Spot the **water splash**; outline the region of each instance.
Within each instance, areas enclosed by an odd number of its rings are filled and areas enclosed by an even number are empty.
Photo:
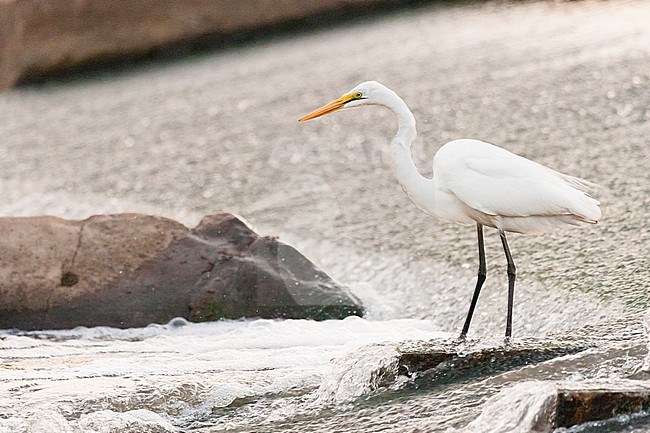
[[[0,433],[125,433],[175,433],[180,430],[156,413],[146,410],[135,410],[124,412],[118,412],[106,410],[83,415],[78,420],[68,421],[57,409],[49,409],[40,411],[25,419],[14,418],[0,419]]]
[[[399,352],[396,344],[372,344],[358,349],[332,361],[331,369],[317,391],[317,400],[320,404],[350,402],[363,395],[367,395],[383,387],[387,387],[395,383],[398,370]]]
[[[539,432],[548,431],[549,421],[557,394],[556,386],[547,383],[534,381],[520,383],[510,388],[504,389],[487,401],[480,416],[469,424],[463,431],[468,432],[512,433],[517,432]]]
[[[149,433],[166,433],[177,432],[180,430],[171,424],[161,416],[148,410],[134,410],[121,413],[107,410],[84,415],[75,423],[80,431],[86,433],[139,433],[145,431]]]
[[[78,328],[58,331],[18,332],[2,331],[2,369],[0,369],[0,418],[4,417],[1,426],[9,431],[30,431],[26,426],[42,414],[51,413],[41,422],[52,426],[49,431],[65,431],[60,415],[76,429],[76,422],[91,422],[93,416],[110,417],[110,414],[134,414],[132,411],[143,410],[161,417],[167,424],[160,424],[162,431],[169,425],[186,426],[198,420],[209,420],[211,425],[249,425],[266,419],[284,419],[295,413],[313,412],[320,405],[306,404],[316,398],[312,395],[323,382],[335,382],[343,373],[331,368],[330,360],[355,359],[359,363],[355,374],[348,374],[347,387],[333,392],[338,400],[365,394],[390,381],[375,372],[391,358],[378,351],[372,358],[376,362],[374,369],[363,360],[373,351],[363,346],[382,343],[390,347],[390,343],[412,338],[430,339],[441,335],[433,330],[432,322],[409,319],[375,322],[356,317],[339,321],[309,322],[308,320],[240,320],[193,324],[177,319],[165,325],[153,325],[138,329]],[[132,418],[115,415],[115,425],[132,425]],[[159,428],[142,424],[142,431],[156,431]],[[355,354],[361,347],[362,355]]]
[[[648,339],[648,353],[642,366],[640,370],[650,374],[650,311],[649,309],[644,319],[644,327],[647,339]]]

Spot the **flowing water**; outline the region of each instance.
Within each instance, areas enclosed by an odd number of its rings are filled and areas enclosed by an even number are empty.
[[[312,32],[306,31],[167,62],[154,62],[117,72],[17,89],[0,95],[0,215],[50,214],[79,219],[97,213],[133,211],[161,214],[194,226],[204,214],[228,210],[244,216],[263,234],[277,234],[357,294],[367,307],[367,317],[325,322],[253,320],[192,324],[180,319],[135,330],[100,328],[29,332],[6,330],[0,334],[0,432],[348,432],[527,431],[528,415],[546,399],[545,387],[526,383],[532,380],[579,380],[647,377],[647,311],[650,306],[649,144],[650,126],[650,3],[613,2],[429,5]],[[392,177],[388,144],[395,126],[389,114],[379,109],[358,110],[302,125],[297,118],[365,79],[381,80],[403,96],[419,121],[420,136],[413,149],[417,165],[429,176],[432,153],[448,139],[470,136],[493,142],[559,170],[597,182],[605,216],[599,226],[561,230],[541,237],[512,236],[509,241],[519,270],[514,322],[514,340],[541,339],[588,349],[545,361],[531,359],[528,365],[494,365],[434,382],[398,375],[395,352],[402,341],[449,341],[459,333],[473,288],[476,269],[474,228],[439,224],[411,207]],[[498,236],[487,232],[488,277],[469,336],[488,346],[500,346],[504,325],[507,281]],[[583,432],[640,432],[648,429],[647,412],[560,431]]]

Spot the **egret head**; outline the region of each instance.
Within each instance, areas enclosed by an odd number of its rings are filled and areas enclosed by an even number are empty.
[[[381,84],[375,81],[367,81],[358,85],[337,99],[315,110],[298,120],[304,122],[341,109],[350,108],[366,105],[383,105],[384,97],[390,90]]]

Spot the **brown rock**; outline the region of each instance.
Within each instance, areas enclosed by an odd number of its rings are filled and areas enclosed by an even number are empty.
[[[94,293],[124,273],[134,271],[146,260],[152,259],[158,251],[165,248],[174,240],[187,235],[187,229],[182,224],[163,218],[133,214],[94,216],[84,221],[68,221],[54,217],[0,218],[0,307],[4,310],[47,310],[66,305],[79,296]]]
[[[642,411],[650,408],[650,384],[646,381],[620,380],[611,380],[607,381],[576,383],[568,382],[560,383],[558,387],[558,394],[554,427],[569,427],[591,421],[601,420],[624,414],[629,414]]]
[[[391,3],[386,0],[326,0],[312,1],[290,0],[249,0],[237,1],[219,0],[125,0],[118,2],[111,0],[0,0],[0,89],[10,87],[24,79],[89,61],[146,52],[175,42],[186,41],[211,35],[216,36],[282,23],[337,9],[363,8],[372,4]]]
[[[415,377],[415,385],[419,387],[437,385],[444,382],[455,381],[470,376],[475,377],[493,374],[498,372],[511,370],[523,366],[542,362],[562,356],[580,352],[588,348],[582,345],[569,344],[541,339],[528,338],[517,340],[507,347],[503,345],[489,345],[478,340],[465,342],[461,344],[449,341],[411,342],[401,344],[398,364],[400,373],[410,377]]]
[[[84,221],[71,221],[50,217],[0,218],[0,327],[25,329],[66,328],[78,326],[98,326],[133,327],[162,322],[181,316],[194,321],[247,317],[328,319],[363,314],[359,302],[345,289],[337,284],[294,249],[272,238],[261,237],[233,215],[222,214],[205,217],[195,229],[191,230],[177,222],[160,217],[132,214],[94,216]]]
[[[650,384],[646,381],[618,379],[605,379],[601,380],[555,382],[549,381],[538,381],[522,382],[501,391],[487,401],[481,415],[467,426],[465,431],[472,432],[492,431],[496,432],[527,431],[536,432],[551,432],[558,428],[566,428],[592,421],[604,420],[619,415],[636,413],[650,408]]]
[[[586,349],[586,347],[573,345],[550,340],[529,338],[520,340],[508,346],[475,340],[460,343],[447,339],[437,339],[426,341],[408,341],[396,343],[369,344],[361,347],[334,361],[331,372],[318,390],[318,399],[324,403],[351,401],[382,388],[389,388],[395,384],[398,376],[410,377],[409,386],[420,390],[448,383],[458,383],[515,369],[522,366],[538,363]],[[491,420],[494,413],[501,413],[507,405],[500,402],[498,408],[493,408],[483,419]],[[488,427],[477,431],[493,431]],[[504,430],[497,431],[531,431],[529,430]]]

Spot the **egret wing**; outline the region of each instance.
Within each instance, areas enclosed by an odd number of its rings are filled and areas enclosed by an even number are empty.
[[[571,214],[583,217],[589,212],[585,207],[593,207],[594,200],[572,186],[565,178],[570,178],[527,159],[503,150],[476,157],[466,157],[456,162],[453,172],[447,173],[446,186],[455,196],[469,207],[489,215],[515,217],[565,215]]]

